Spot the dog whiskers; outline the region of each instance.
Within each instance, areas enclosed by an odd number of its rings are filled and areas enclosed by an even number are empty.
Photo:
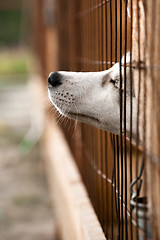
[[[55,107],[53,107],[49,110],[49,114],[53,112],[55,109]],[[55,111],[54,114],[55,116]]]
[[[77,112],[76,117],[74,127],[74,131],[75,131],[77,126],[78,120],[78,116],[79,112],[77,107],[75,103],[73,104],[76,110],[76,114]]]

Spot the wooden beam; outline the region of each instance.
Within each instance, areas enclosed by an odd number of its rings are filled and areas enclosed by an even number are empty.
[[[47,120],[47,126],[44,139],[45,149],[45,156],[48,175],[53,205],[53,208],[57,223],[59,235],[60,235],[61,239],[66,240],[70,239],[71,240],[104,240],[106,239],[103,233],[102,229],[92,206],[76,165],[74,161],[65,139],[61,131],[55,123]]]

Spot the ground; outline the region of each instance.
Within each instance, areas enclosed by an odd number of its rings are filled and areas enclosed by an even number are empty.
[[[0,240],[55,240],[54,218],[51,207],[48,187],[46,179],[44,162],[42,156],[42,146],[38,140],[32,149],[30,146],[26,152],[22,146],[25,145],[23,139],[29,128],[31,123],[31,110],[33,106],[27,82],[22,80],[23,84],[18,83],[10,84],[4,84],[5,81],[1,81],[4,83],[0,85],[0,194],[1,198],[0,205]],[[13,81],[13,76],[11,77]]]

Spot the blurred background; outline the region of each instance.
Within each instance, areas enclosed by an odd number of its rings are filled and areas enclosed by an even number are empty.
[[[127,15],[127,1],[53,0],[0,0],[0,174],[0,239],[7,240],[57,240],[58,221],[54,221],[60,210],[59,224],[63,225],[61,230],[64,240],[76,239],[72,233],[74,222],[78,232],[77,239],[85,239],[78,234],[82,232],[81,225],[75,211],[75,203],[72,208],[68,208],[66,197],[72,197],[72,193],[61,183],[71,182],[74,186],[82,182],[80,177],[75,181],[74,176],[66,171],[70,169],[62,160],[57,163],[52,157],[54,152],[52,137],[56,131],[53,106],[49,105],[47,90],[47,80],[49,72],[59,70],[87,71],[98,71],[107,69],[120,58],[121,46],[120,41],[121,27],[123,31],[122,40],[127,27],[125,19]],[[64,122],[60,125],[64,131],[80,172],[89,196],[107,239],[118,239],[125,225],[126,229],[126,238],[134,239],[128,230],[133,224],[135,239],[138,239],[138,217],[136,213],[132,218],[132,207],[130,203],[130,184],[138,172],[138,167],[141,162],[142,156],[147,159],[142,195],[148,196],[149,205],[152,206],[150,216],[152,224],[153,239],[159,239],[160,233],[159,229],[160,215],[159,207],[160,159],[159,144],[160,140],[159,121],[160,116],[159,112],[159,68],[153,68],[152,77],[150,77],[150,67],[146,71],[138,65],[137,72],[142,71],[144,78],[147,73],[146,90],[153,86],[152,91],[144,93],[144,100],[139,102],[143,105],[140,111],[143,120],[143,111],[147,118],[138,125],[144,134],[144,146],[139,145],[137,140],[136,144],[130,139],[123,139],[84,124],[77,124],[76,131],[74,121]],[[142,42],[133,45],[133,52],[139,51],[145,46],[149,54],[148,66],[159,66],[160,61],[156,47],[152,55],[152,47],[158,43],[159,35],[155,33],[155,38],[144,38]],[[158,12],[152,15],[148,10],[145,26],[152,26],[154,18],[157,26],[151,30],[159,29]],[[136,43],[139,32],[138,25],[135,20],[133,28],[135,32],[135,40],[132,35],[132,31],[128,29],[128,36]],[[144,209],[145,217],[144,224],[143,239],[148,239],[146,231],[146,221],[148,205]],[[53,214],[51,204],[50,195],[57,197]],[[157,9],[149,0],[146,9]],[[114,2],[123,2],[122,10],[119,3],[116,12]],[[143,13],[138,16],[133,14],[133,19],[143,18]],[[119,14],[123,21],[119,24]],[[75,195],[80,199],[78,190]],[[125,174],[123,174],[123,163],[125,167]],[[149,100],[145,106],[145,98]],[[52,186],[48,189],[48,181]],[[140,34],[145,32],[142,27]],[[133,7],[133,13],[138,11]],[[72,216],[77,217],[73,222]],[[117,184],[119,190],[116,190],[116,180]],[[148,51],[147,46],[152,46]],[[154,124],[149,124],[151,119]],[[56,139],[57,145],[61,145]],[[112,15],[114,20],[112,25]],[[88,212],[84,211],[88,217]],[[96,229],[93,225],[91,229]],[[47,146],[49,154],[47,155]]]
[[[41,10],[45,8],[43,1],[7,0],[1,0],[0,3],[0,173],[0,194],[1,198],[0,205],[0,238],[5,240],[14,239],[18,240],[33,239],[44,240],[55,239],[53,216],[50,205],[48,189],[44,172],[43,153],[40,147],[39,140],[43,132],[43,108],[37,100],[35,95],[37,83],[42,82],[42,75],[46,80],[45,75],[46,71],[43,49],[44,18],[45,14]]]

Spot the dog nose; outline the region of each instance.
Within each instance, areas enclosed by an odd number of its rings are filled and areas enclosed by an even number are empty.
[[[62,75],[57,72],[54,73],[53,71],[52,74],[51,72],[48,78],[48,84],[54,87],[58,86],[62,84],[61,76]]]

